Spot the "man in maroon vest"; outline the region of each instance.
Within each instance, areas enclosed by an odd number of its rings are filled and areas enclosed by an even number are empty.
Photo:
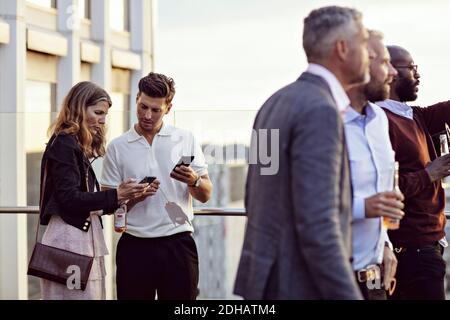
[[[396,46],[388,46],[391,57],[391,63],[397,71],[398,75],[391,84],[390,99],[378,103],[385,111],[389,120],[389,132],[396,159],[400,165],[400,188],[405,197],[404,208],[405,215],[401,222],[398,230],[389,231],[389,236],[394,246],[398,261],[397,276],[397,288],[393,296],[394,299],[445,299],[444,281],[445,273],[445,262],[442,257],[443,251],[447,245],[444,229],[446,220],[444,212],[445,202],[445,194],[441,184],[441,179],[450,175],[450,155],[438,157],[431,137],[445,131],[445,123],[450,123],[450,101],[438,103],[427,108],[411,107],[405,103],[417,99],[417,95],[420,75],[409,52],[403,48]]]

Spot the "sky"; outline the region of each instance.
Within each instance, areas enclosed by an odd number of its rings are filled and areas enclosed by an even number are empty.
[[[363,13],[366,27],[382,31],[385,36],[385,43],[401,45],[410,51],[419,68],[421,76],[418,105],[427,105],[448,99],[448,88],[446,72],[450,71],[450,24],[448,20],[450,13],[450,1],[446,0],[367,0],[361,1],[285,0],[158,0],[157,5],[157,16],[155,32],[155,70],[173,77],[177,85],[177,93],[173,105],[180,107],[215,107],[251,109],[258,109],[270,95],[280,88],[297,79],[307,65],[301,42],[303,20],[313,8],[331,4],[355,7]]]

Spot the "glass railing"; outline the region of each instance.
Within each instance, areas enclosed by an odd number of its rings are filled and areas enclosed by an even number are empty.
[[[189,108],[172,112],[165,118],[167,123],[192,131],[203,149],[208,165],[208,170],[214,189],[212,198],[205,205],[194,201],[197,217],[194,221],[195,237],[199,253],[200,273],[199,290],[201,299],[225,299],[236,298],[232,293],[232,289],[243,240],[246,219],[243,215],[243,204],[248,153],[252,125],[256,110],[240,110],[228,108],[200,109]],[[40,163],[45,145],[48,139],[47,132],[48,125],[56,118],[56,113],[42,112],[30,112],[26,113],[0,113],[0,147],[3,153],[0,162],[0,172],[7,172],[0,181],[0,205],[4,213],[7,206],[12,213],[22,210],[26,214],[26,208],[19,209],[16,205],[29,206],[37,206],[39,199]],[[106,217],[105,235],[110,252],[110,259],[105,263],[109,266],[107,282],[108,298],[115,299],[114,258],[116,245],[120,235],[112,231],[110,217]],[[125,112],[110,110],[107,121],[108,129],[108,141],[120,135],[129,128],[129,119],[135,117]],[[27,256],[22,256],[22,264],[30,257],[33,246],[37,220],[37,214],[27,214],[24,228],[18,227],[21,231],[14,236],[19,236],[25,230],[27,241],[26,248],[21,247],[16,250],[27,252]],[[40,299],[39,283],[35,277],[28,277],[28,299]],[[5,214],[0,214],[0,227],[8,228],[10,223]],[[94,162],[94,170],[100,175],[102,163],[101,159]],[[10,245],[0,237],[0,263],[2,247]],[[20,277],[26,277],[26,272],[22,267]],[[221,208],[242,208],[237,210]]]
[[[199,286],[201,299],[233,299],[232,289],[242,245],[246,220],[243,209],[244,190],[247,165],[248,149],[253,121],[257,110],[246,110],[231,108],[186,108],[173,111],[166,116],[166,122],[192,131],[203,148],[209,167],[209,174],[214,186],[213,198],[206,204],[194,203],[196,210],[196,219],[194,219],[195,236],[200,258],[200,277]],[[17,240],[16,251],[20,258],[18,282],[26,283],[28,299],[39,299],[39,286],[36,278],[26,276],[26,264],[30,256],[34,243],[34,235],[37,222],[37,208],[39,194],[40,162],[47,138],[47,128],[51,121],[56,118],[56,113],[42,112],[30,112],[26,113],[0,113],[0,177],[0,232],[15,230],[12,234]],[[105,217],[105,234],[110,252],[108,262],[107,290],[109,299],[115,299],[114,259],[116,243],[120,235],[113,232],[111,218]],[[110,110],[108,117],[108,141],[128,130],[130,119],[135,116],[122,111]],[[0,237],[0,266],[7,264],[12,243],[10,238],[3,233]],[[3,288],[0,280],[0,299],[5,298],[9,288]],[[101,171],[101,160],[93,163],[98,175]],[[446,249],[445,259],[450,260]],[[5,271],[0,268],[0,277]],[[31,213],[25,216],[18,213]],[[23,218],[14,220],[15,216]],[[446,228],[449,235],[450,228]]]
[[[195,217],[194,222],[195,231],[194,236],[197,246],[199,258],[199,294],[198,299],[237,299],[238,297],[232,294],[234,281],[240,256],[246,219],[246,215],[244,209],[240,208],[211,208],[194,208]],[[27,214],[29,219],[32,218],[37,221],[39,210],[37,206],[30,206],[26,207],[0,207],[0,215],[8,215]],[[23,274],[22,277],[28,277],[28,299],[32,300],[40,299],[39,282],[37,278]],[[115,300],[115,268],[112,264],[109,272],[112,272],[110,282],[110,297]],[[120,234],[113,233],[112,251],[111,255],[115,256],[115,250]],[[34,235],[28,234],[29,250],[33,249],[35,236]],[[107,215],[104,219],[106,226],[111,218]],[[29,228],[35,232],[37,225],[29,225]],[[40,230],[41,237],[43,230]]]

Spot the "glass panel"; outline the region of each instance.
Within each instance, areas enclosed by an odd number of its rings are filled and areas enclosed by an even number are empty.
[[[252,126],[256,111],[202,110],[185,110],[172,112],[165,119],[166,123],[174,124],[181,128],[191,130],[201,144],[207,158],[209,175],[214,185],[214,191],[212,199],[204,205],[194,200],[194,206],[225,207],[243,208],[245,181],[247,166],[246,161]],[[245,228],[246,217],[213,217],[201,216],[194,219],[195,237],[198,248],[200,265],[199,299],[234,299],[239,298],[232,294],[237,267],[239,261]],[[115,93],[111,94],[113,105],[108,115],[109,141],[122,133],[117,128],[129,128],[122,124],[126,113],[125,108],[127,95]],[[113,232],[113,244],[110,252],[115,258],[117,242],[121,234]],[[113,264],[113,297],[116,298],[115,277],[115,264]]]
[[[115,138],[119,136],[124,132],[128,130],[129,126],[129,95],[115,92],[110,94],[113,103],[111,107],[108,112],[107,120],[107,141],[110,141]]]
[[[209,174],[214,186],[213,198],[206,204],[194,203],[196,207],[204,206],[219,207],[243,207],[245,180],[247,168],[246,161],[251,133],[251,128],[256,111],[212,110],[181,110],[171,113],[171,118],[166,118],[167,122],[193,132],[204,150],[208,165]],[[239,261],[245,228],[246,217],[213,217],[201,216],[194,219],[196,243],[198,247],[200,268],[199,299],[237,299],[232,293],[237,266]],[[28,189],[27,193],[28,205],[38,204],[40,163],[44,145],[40,144],[47,139],[47,128],[50,123],[52,106],[54,102],[53,87],[47,83],[27,81],[26,110],[25,116],[26,129]],[[112,93],[113,106],[110,110],[107,118],[108,130],[108,142],[129,129],[129,95],[118,93]],[[28,222],[29,252],[33,247],[37,215],[29,215]],[[40,299],[39,280],[29,276],[29,299]],[[114,261],[116,246],[120,234],[113,232],[113,243],[109,249]],[[95,171],[100,174],[102,160],[94,162]],[[115,264],[113,261],[113,297],[116,298],[115,287]],[[33,137],[28,136],[30,132],[34,133]]]
[[[79,17],[82,19],[90,19],[90,0],[78,0],[78,7]]]
[[[129,0],[124,0],[124,30],[129,31],[130,29],[130,4]]]
[[[81,62],[80,69],[80,81],[91,81],[91,70],[92,68],[90,63]]]
[[[126,132],[129,128],[129,95],[117,92],[113,92],[110,94],[113,104],[109,110],[107,118],[107,142],[108,142]],[[116,275],[115,256],[117,244],[121,234],[113,231],[112,232],[112,246],[110,251],[113,256],[112,275],[113,298],[116,299],[116,282],[115,273]],[[101,175],[102,160],[94,162],[94,168],[98,177],[102,176]],[[112,219],[110,216],[105,219]]]
[[[45,7],[54,8],[56,7],[56,1],[54,0],[27,0],[28,2]]]
[[[51,122],[51,112],[55,103],[55,85],[46,82],[30,81],[26,81],[25,94],[24,130],[25,138],[26,165],[27,171],[27,205],[39,205],[40,169],[41,161],[46,142],[48,141],[47,131]],[[28,215],[27,219],[28,253],[28,259],[30,258],[34,245],[36,228],[38,221],[38,215]],[[39,280],[35,277],[28,277],[29,293],[29,299],[40,299],[40,291]]]
[[[240,208],[244,207],[244,200],[245,182],[247,170],[248,148],[250,143],[251,131],[256,111],[252,110],[206,110],[198,109],[196,110],[188,110],[174,111],[174,120],[177,127],[192,131],[202,147],[208,164],[208,172],[214,187],[214,191],[211,200],[204,204],[194,201],[194,207],[221,207]],[[199,286],[199,299],[234,299],[239,298],[232,294],[235,277],[242,247],[246,217],[213,217],[201,216],[194,219],[195,232],[194,236],[198,247],[200,275]]]
[[[51,120],[50,113],[55,102],[55,96],[54,85],[47,82],[33,81],[29,80],[26,81],[25,106],[25,146],[26,152],[38,152],[43,150],[48,139],[47,132]]]
[[[129,4],[128,0],[115,0],[113,5],[111,1],[110,10],[110,25],[111,29],[119,31],[124,31],[129,30],[129,20],[128,16],[129,12]]]

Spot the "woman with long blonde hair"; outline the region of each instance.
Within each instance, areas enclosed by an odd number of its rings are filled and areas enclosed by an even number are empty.
[[[73,87],[63,101],[58,117],[50,129],[51,136],[43,157],[41,167],[41,185],[40,224],[48,225],[42,239],[43,244],[73,252],[94,257],[86,289],[74,288],[41,278],[41,291],[43,299],[105,299],[105,274],[104,257],[108,252],[103,235],[101,215],[113,213],[122,203],[141,195],[148,185],[136,183],[132,178],[124,182],[116,189],[101,191],[90,161],[105,154],[105,118],[112,103],[107,91],[90,82],[80,82]]]

